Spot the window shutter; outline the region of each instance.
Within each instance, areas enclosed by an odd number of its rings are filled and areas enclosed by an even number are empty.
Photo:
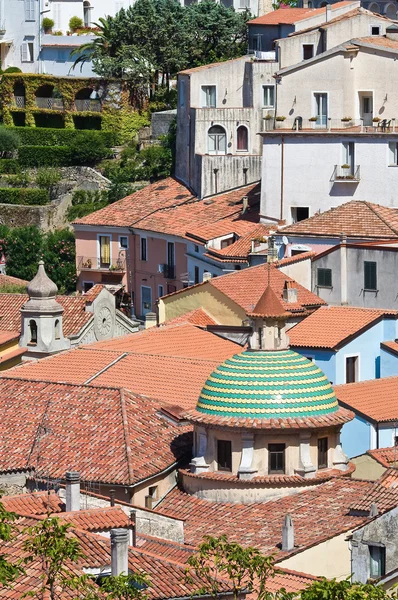
[[[364,288],[368,290],[377,290],[377,263],[368,261],[364,261]]]
[[[21,45],[21,61],[24,62],[28,62],[28,44],[25,42],[24,41]]]
[[[24,7],[25,5],[25,20],[31,21],[35,20],[35,0],[25,0]]]

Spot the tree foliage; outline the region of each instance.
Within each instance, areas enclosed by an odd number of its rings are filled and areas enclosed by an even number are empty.
[[[20,566],[9,561],[4,554],[0,553],[0,586],[8,587],[13,583],[22,572]],[[10,541],[12,537],[14,529],[14,523],[17,517],[14,513],[8,512],[0,501],[0,540],[4,542]]]
[[[18,148],[19,144],[19,138],[17,134],[2,126],[0,126],[0,158],[6,158],[11,157]]]

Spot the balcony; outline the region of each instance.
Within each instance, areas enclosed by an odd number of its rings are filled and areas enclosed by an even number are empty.
[[[36,106],[41,109],[46,109],[63,111],[64,110],[64,106],[62,98],[42,97],[36,97]]]
[[[335,183],[358,183],[360,180],[360,166],[351,167],[347,165],[335,165],[334,170],[332,176],[330,180]]]
[[[114,263],[102,261],[99,257],[94,257],[78,256],[77,259],[77,272],[98,272],[117,273],[124,274],[126,270],[126,260],[124,256],[118,256]]]
[[[15,94],[14,99],[14,104],[17,108],[24,109],[26,104],[26,101],[25,96],[16,96]]]
[[[75,110],[81,112],[101,112],[101,101],[98,99],[76,99],[74,105],[75,103]]]
[[[387,119],[380,119],[373,121],[369,124],[365,124],[363,118],[357,119],[346,117],[339,119],[330,118],[325,116],[305,118],[300,116],[293,118],[287,118],[282,115],[274,116],[270,110],[268,113],[263,115],[263,132],[279,130],[295,132],[303,131],[308,132],[312,130],[319,133],[332,132],[350,133],[354,134],[361,133],[394,133],[398,132],[398,119],[393,118]]]
[[[174,280],[176,277],[175,270],[176,272],[175,265],[164,264],[163,267],[163,274],[166,279]]]

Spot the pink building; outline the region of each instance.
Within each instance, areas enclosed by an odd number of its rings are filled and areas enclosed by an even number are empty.
[[[143,317],[146,313],[155,311],[157,298],[188,286],[194,277],[188,271],[186,231],[224,219],[236,218],[242,211],[243,198],[251,206],[250,218],[253,223],[253,212],[258,211],[258,194],[251,200],[250,193],[255,186],[249,186],[204,200],[199,200],[184,186],[171,177],[153,184],[121,200],[74,222],[76,245],[78,289],[85,292],[96,283],[122,285],[131,294],[136,314]],[[249,218],[242,214],[242,219]]]

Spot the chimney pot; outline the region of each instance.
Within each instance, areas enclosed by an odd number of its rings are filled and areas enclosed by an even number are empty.
[[[379,513],[377,505],[374,503],[372,503],[370,509],[369,513],[369,517],[374,517],[378,516]]]
[[[66,483],[66,512],[75,511],[80,510],[80,473],[76,471],[70,471],[66,473],[65,477]]]
[[[115,489],[111,489],[110,492],[110,506],[115,506]]]
[[[292,518],[290,514],[286,514],[284,520],[282,531],[282,551],[290,551],[294,549],[294,528]]]
[[[153,497],[150,495],[146,495],[145,498],[145,507],[151,510],[152,510],[153,506]]]
[[[242,199],[242,214],[245,214],[247,212],[249,205],[249,201],[247,196],[244,196]]]
[[[203,274],[203,276],[202,281],[205,282],[211,279],[212,278],[212,274],[209,272],[205,271]]]
[[[137,545],[136,540],[137,534],[136,525],[137,521],[136,516],[136,512],[135,508],[130,510],[131,536],[131,545],[135,547]]]
[[[157,325],[157,318],[156,313],[150,312],[148,312],[145,316],[145,329],[147,329]]]
[[[297,303],[298,299],[298,292],[297,288],[294,287],[296,282],[287,280],[284,287],[283,294],[283,298],[286,302],[291,303]]]
[[[128,552],[129,530],[121,528],[116,528],[110,530],[111,546],[111,572],[112,576],[117,576],[123,574],[128,575]]]

